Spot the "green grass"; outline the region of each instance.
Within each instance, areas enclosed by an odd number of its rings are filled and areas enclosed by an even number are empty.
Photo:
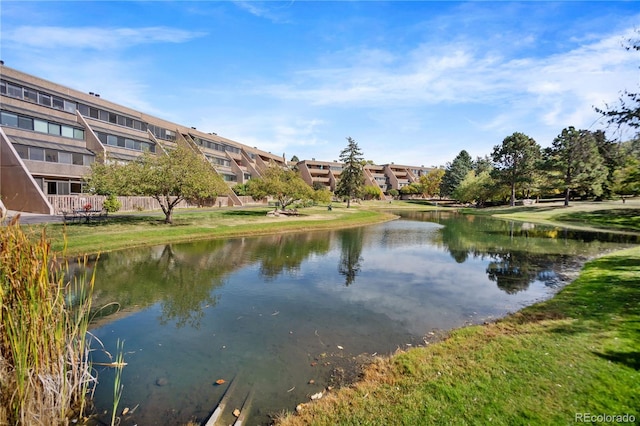
[[[363,380],[355,385],[330,394],[318,402],[303,406],[300,415],[291,415],[280,421],[281,425],[315,424],[320,425],[457,424],[482,425],[573,424],[577,413],[608,414],[631,414],[640,419],[640,270],[640,247],[594,259],[586,265],[579,278],[549,301],[535,305],[495,323],[456,330],[444,341],[398,354],[390,359],[382,359],[370,366]]]
[[[299,216],[266,217],[268,208],[201,210],[181,210],[174,212],[174,223],[170,225],[164,223],[164,215],[159,213],[115,215],[104,221],[87,223],[33,225],[32,228],[37,231],[44,227],[55,251],[61,251],[66,248],[67,254],[72,255],[103,252],[133,247],[208,239],[263,235],[279,232],[295,232],[328,229],[364,225],[392,219],[392,215],[357,206],[348,209],[337,204],[331,212],[324,207],[301,208]]]

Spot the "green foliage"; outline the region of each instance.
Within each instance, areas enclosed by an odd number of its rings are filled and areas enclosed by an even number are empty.
[[[394,198],[397,198],[400,194],[400,192],[398,190],[394,189],[390,189],[387,191],[389,195],[390,195]]]
[[[91,191],[100,194],[136,195],[151,196],[158,201],[165,215],[165,223],[172,223],[173,208],[182,200],[189,200],[200,204],[213,201],[217,196],[227,193],[229,189],[227,185],[208,162],[198,155],[186,144],[179,143],[176,147],[165,154],[158,154],[146,153],[137,160],[123,165],[115,163],[94,163],[90,174],[87,180]]]
[[[602,158],[599,154],[595,139],[594,134],[587,130],[576,130],[573,126],[564,129],[554,140],[552,146],[545,149],[544,154],[545,167],[549,174],[555,181],[555,186],[562,189],[565,195],[565,205],[569,205],[572,194],[578,194],[584,196],[601,195],[603,191],[603,184],[607,176],[607,172]]]
[[[323,186],[322,188],[316,189],[313,191],[312,198],[315,203],[327,204],[331,202],[333,194],[332,193],[329,189]]]
[[[314,194],[312,188],[306,184],[299,174],[292,170],[284,169],[273,163],[272,163],[263,174],[262,178],[251,179],[248,183],[248,193],[255,199],[262,199],[268,196],[274,197],[279,203],[282,209],[286,209],[286,207],[299,200],[302,201],[313,200]]]
[[[485,204],[488,201],[496,197],[496,184],[488,171],[485,171],[476,176],[475,171],[470,170],[464,180],[457,187],[453,194],[453,198],[462,203],[475,203],[480,206]]]
[[[75,408],[82,416],[90,386],[96,381],[91,375],[91,367],[87,357],[89,349],[87,334],[94,281],[81,274],[77,280],[69,282],[66,277],[69,273],[68,265],[54,256],[44,231],[39,238],[24,233],[16,220],[0,229],[0,424],[68,424],[67,415]],[[66,297],[74,301],[73,305],[66,303]]]
[[[511,191],[510,196],[510,202],[511,206],[515,206],[516,196],[516,191],[524,185],[532,184],[537,173],[538,162],[541,157],[541,150],[539,145],[530,137],[522,133],[516,132],[504,139],[501,145],[495,146],[492,154],[492,158],[495,164],[495,168],[492,175],[498,182],[508,185]]]
[[[414,182],[407,185],[406,185],[401,188],[400,189],[400,193],[404,195],[410,195],[421,194],[422,192],[420,185]]]
[[[103,207],[107,212],[112,213],[119,211],[122,205],[120,201],[117,199],[115,195],[111,194],[109,194],[103,203]]]
[[[240,183],[233,186],[232,189],[235,194],[239,196],[246,196],[250,195],[248,191],[248,185],[247,183],[241,184]]]
[[[347,201],[347,207],[350,207],[350,201],[360,193],[361,189],[364,185],[364,170],[362,153],[357,144],[351,137],[347,137],[348,145],[340,154],[340,159],[344,164],[335,192],[337,196],[345,197]]]
[[[438,168],[429,171],[426,175],[420,176],[419,181],[422,194],[426,197],[434,197],[440,195],[440,188],[443,177],[445,173],[445,169]]]
[[[382,198],[383,194],[381,189],[377,186],[366,185],[368,186],[364,186],[361,193],[363,198],[367,200],[379,200]]]
[[[441,181],[440,192],[443,196],[451,196],[460,183],[464,180],[468,173],[473,167],[472,159],[466,150],[462,150],[451,163],[448,163]]]

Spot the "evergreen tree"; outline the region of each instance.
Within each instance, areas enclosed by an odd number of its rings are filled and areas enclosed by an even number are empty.
[[[450,163],[448,163],[441,183],[440,192],[442,196],[451,196],[460,183],[464,180],[468,172],[472,170],[473,164],[471,157],[466,150],[462,150],[454,160]]]
[[[545,167],[552,177],[556,178],[558,187],[562,188],[565,197],[564,205],[568,206],[572,193],[579,193],[585,196],[590,195],[598,196],[602,194],[602,184],[606,180],[607,172],[602,158],[599,154],[594,135],[591,131],[583,130],[577,130],[572,126],[565,129],[555,138],[551,147],[545,149],[544,155]]]
[[[364,184],[364,168],[363,164],[364,160],[363,155],[354,139],[347,137],[348,145],[340,154],[340,159],[344,164],[335,192],[339,196],[343,196],[347,198],[347,208],[349,208],[351,199],[357,196]]]
[[[515,206],[517,187],[522,184],[532,182],[537,171],[536,166],[541,154],[540,146],[530,137],[522,133],[516,132],[504,139],[501,145],[495,146],[492,154],[492,158],[496,167],[492,175],[498,181],[510,187],[510,205]]]

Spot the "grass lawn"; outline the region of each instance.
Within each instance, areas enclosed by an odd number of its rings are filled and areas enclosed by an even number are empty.
[[[53,250],[60,252],[66,247],[66,253],[71,256],[110,251],[124,248],[207,239],[270,234],[278,232],[295,232],[338,228],[371,224],[395,218],[393,215],[356,206],[348,209],[343,205],[337,204],[329,212],[326,207],[315,207],[299,209],[299,216],[267,217],[268,208],[226,209],[202,210],[197,209],[177,210],[174,214],[174,223],[170,225],[164,223],[164,215],[160,212],[112,215],[105,221],[98,221],[87,223],[33,225],[25,227],[36,235],[40,234],[42,227],[46,229],[47,236],[51,241]]]
[[[456,330],[444,341],[404,352],[387,359],[379,359],[369,367],[362,381],[353,386],[330,393],[319,401],[304,405],[298,415],[289,415],[280,421],[280,425],[347,425],[432,424],[479,425],[572,424],[581,413],[620,415],[629,414],[640,420],[640,248],[634,248],[593,260],[586,265],[578,279],[549,301],[535,305],[495,323]]]

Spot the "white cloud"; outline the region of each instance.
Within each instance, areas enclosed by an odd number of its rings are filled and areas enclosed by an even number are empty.
[[[81,27],[33,26],[21,26],[16,28],[3,31],[3,38],[5,43],[10,42],[19,44],[28,47],[54,49],[63,48],[99,50],[121,50],[136,45],[154,43],[182,43],[197,37],[202,37],[206,33],[163,27],[125,28]]]

